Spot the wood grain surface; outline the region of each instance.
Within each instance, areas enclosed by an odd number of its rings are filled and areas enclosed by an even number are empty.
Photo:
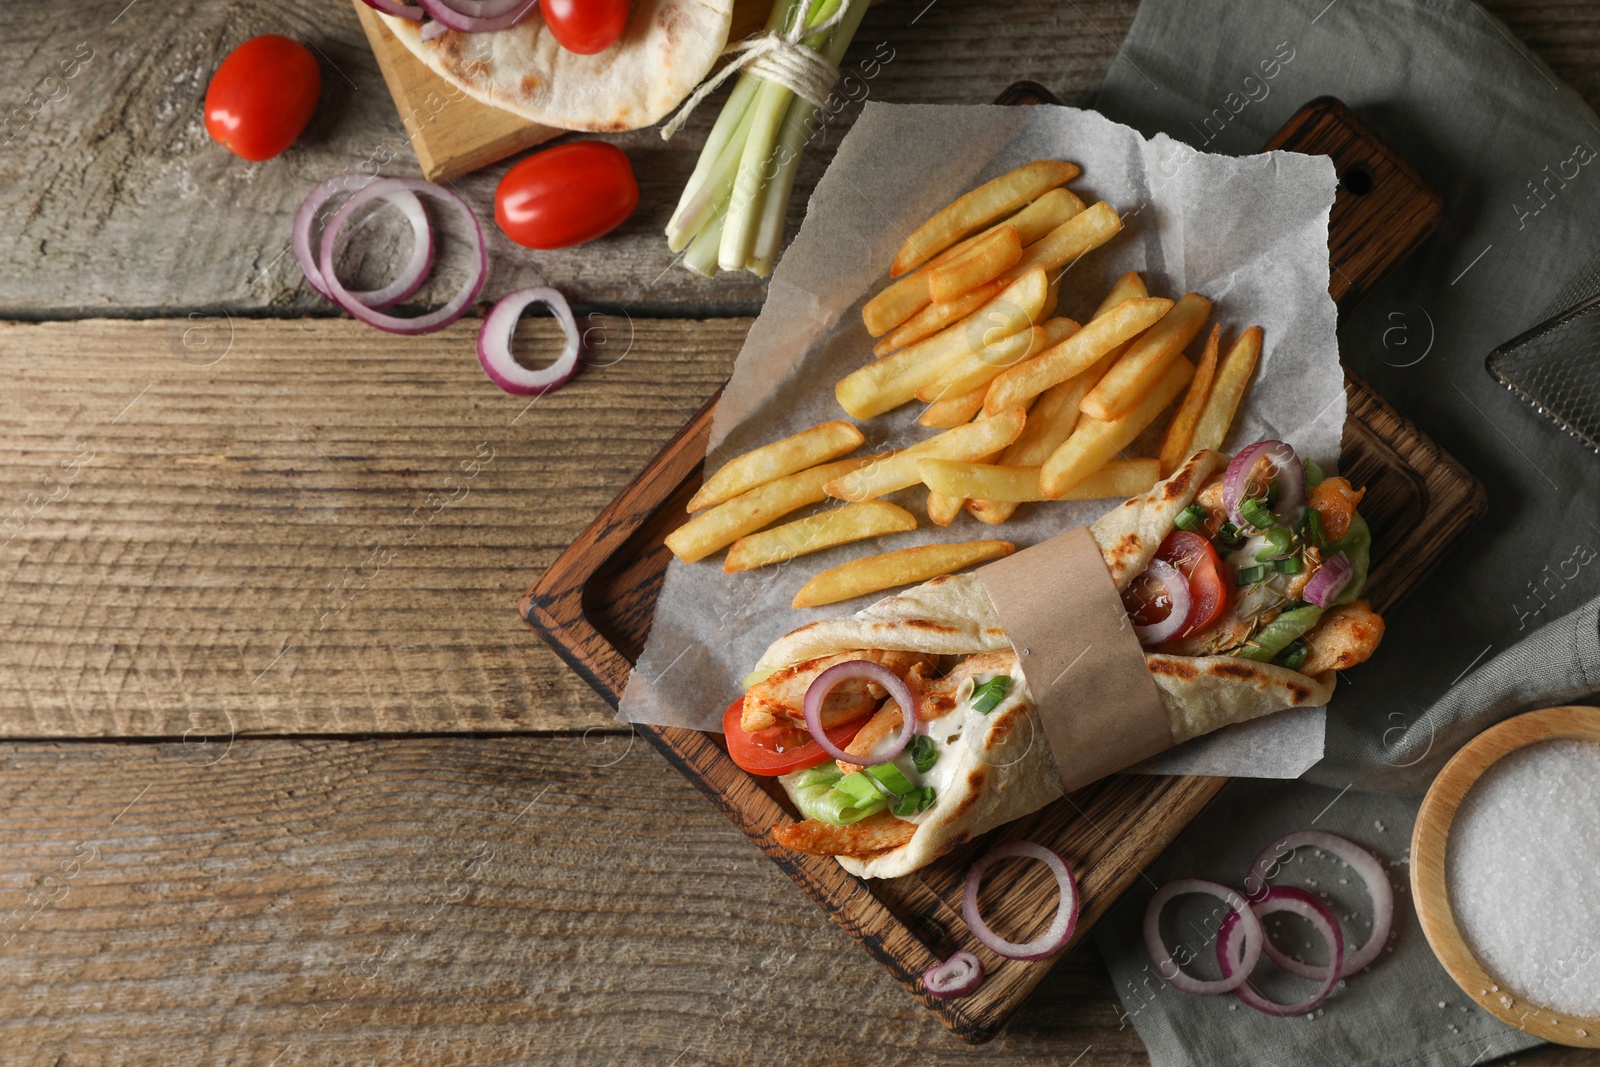
[[[276,1065],[679,1064],[871,1063],[894,1067],[958,1064],[1129,1067],[1147,1062],[1132,1027],[1122,1023],[1098,958],[1080,949],[1054,970],[996,1041],[977,1049],[958,1045],[645,744],[622,737],[374,742],[256,740],[221,749],[158,743],[0,743],[4,877],[0,886],[0,1045],[6,1065]],[[1515,1057],[1520,1067],[1575,1067],[1596,1062],[1593,1053],[1549,1048]]]
[[[199,319],[0,324],[0,553],[0,580],[9,601],[0,618],[0,737],[385,732],[586,728],[611,721],[605,703],[521,625],[516,608],[530,571],[547,565],[727,378],[748,320],[631,320],[624,315],[588,319],[593,360],[568,387],[529,406],[486,380],[475,358],[476,320],[403,343],[352,320]],[[527,320],[518,336],[532,353],[552,347],[558,335],[548,318]]]

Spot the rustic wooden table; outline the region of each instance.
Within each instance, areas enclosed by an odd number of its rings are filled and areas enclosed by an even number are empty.
[[[673,145],[649,131],[621,137],[644,187],[639,214],[599,247],[538,254],[495,243],[492,292],[547,279],[609,317],[605,349],[570,387],[530,407],[487,386],[471,357],[473,324],[401,342],[334,315],[302,282],[285,245],[292,208],[315,179],[357,169],[414,174],[415,163],[352,10],[327,0],[89,0],[8,10],[0,187],[0,529],[0,760],[0,1044],[6,1064],[423,1064],[805,1062],[839,1055],[884,1064],[945,1062],[1135,1064],[1145,1057],[1091,948],[1062,963],[992,1046],[960,1047],[643,742],[615,729],[608,708],[521,625],[517,595],[724,379],[763,291],[748,275],[707,282],[670,266],[659,231],[713,116],[708,108]],[[892,1],[869,14],[856,48],[895,48],[869,93],[887,101],[984,102],[1019,77],[1042,81],[1069,103],[1088,103],[1134,14],[1134,0]],[[301,145],[269,164],[245,165],[207,142],[198,114],[209,73],[232,44],[262,31],[309,39],[323,58],[324,99]],[[1600,102],[1600,11],[1585,3],[1496,0],[1489,8],[1591,102]],[[831,155],[831,142],[806,155],[795,211]],[[503,165],[457,183],[484,205]],[[1518,1059],[1542,1067],[1595,1060],[1549,1048]]]

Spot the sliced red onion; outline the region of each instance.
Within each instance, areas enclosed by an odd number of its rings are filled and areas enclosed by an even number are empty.
[[[1329,946],[1330,962],[1325,966],[1299,965],[1307,972],[1305,976],[1321,982],[1321,986],[1305,1000],[1289,1004],[1281,1004],[1268,999],[1245,980],[1234,992],[1241,1001],[1264,1014],[1281,1017],[1302,1015],[1315,1009],[1333,992],[1339,982],[1344,962],[1343,938],[1336,918],[1326,904],[1309,892],[1298,887],[1274,887],[1258,902],[1249,907],[1258,921],[1271,913],[1288,912],[1305,918]],[[1240,941],[1241,911],[1234,911],[1224,922],[1218,933],[1216,954],[1224,975],[1247,979],[1251,971],[1243,969],[1242,960],[1235,960],[1235,945]]]
[[[519,395],[538,395],[558,388],[569,380],[577,368],[580,348],[580,334],[569,305],[563,295],[554,289],[545,287],[531,287],[514,292],[502,298],[484,319],[478,341],[478,358],[488,377],[508,393]],[[516,361],[511,351],[512,336],[523,311],[532,303],[542,303],[549,307],[564,332],[565,342],[561,354],[549,366],[532,371]]]
[[[969,995],[981,985],[984,977],[982,962],[970,952],[958,951],[942,963],[928,969],[923,976],[924,988],[928,995],[938,999],[949,999]]]
[[[363,0],[367,5],[380,12],[413,21],[420,20],[423,14],[422,9],[414,4],[405,3],[400,0]]]
[[[1348,585],[1354,575],[1354,567],[1345,553],[1341,551],[1324,560],[1318,570],[1309,580],[1302,594],[1304,599],[1321,608],[1328,608]]]
[[[851,660],[829,667],[816,677],[806,691],[803,703],[804,718],[812,739],[834,759],[857,765],[864,765],[884,762],[899,754],[910,741],[916,725],[915,701],[908,687],[900,677],[883,665],[867,660]],[[881,685],[902,711],[902,725],[891,750],[870,755],[852,755],[837,746],[828,738],[820,717],[822,706],[830,692],[844,681],[858,678]]]
[[[392,282],[380,289],[349,293],[352,299],[374,310],[385,309],[413,295],[424,283],[432,267],[434,250],[432,228],[419,199],[410,191],[402,191],[385,199],[403,214],[413,231],[412,251],[409,260]],[[329,200],[351,181],[351,176],[343,175],[325,180],[313,188],[300,205],[293,220],[291,238],[294,255],[308,283],[322,296],[331,298],[312,245],[317,239],[316,220]],[[357,189],[362,188],[377,179],[369,177],[356,177]]]
[[[482,229],[470,206],[460,197],[439,185],[415,178],[381,178],[353,193],[331,218],[321,237],[319,266],[330,297],[353,316],[378,328],[401,335],[416,335],[435,331],[458,319],[468,308],[481,290],[487,275],[488,264]],[[414,318],[400,318],[383,314],[360,303],[340,282],[334,270],[335,250],[340,233],[360,206],[373,199],[382,198],[391,200],[402,190],[434,198],[459,212],[467,222],[476,263],[462,287],[445,305],[427,314]]]
[[[1161,887],[1148,904],[1143,921],[1143,936],[1147,955],[1160,976],[1176,989],[1193,995],[1210,996],[1234,991],[1241,986],[1259,961],[1265,940],[1264,928],[1244,897],[1232,888],[1208,880],[1188,878],[1174,880]],[[1230,975],[1226,970],[1222,979],[1204,980],[1192,977],[1182,970],[1164,944],[1160,932],[1160,916],[1167,903],[1176,897],[1188,894],[1204,894],[1216,897],[1241,918],[1235,921],[1242,927],[1243,953],[1238,962],[1238,973]]]
[[[1191,591],[1186,580],[1180,572],[1165,561],[1156,559],[1151,561],[1144,573],[1146,577],[1155,579],[1165,588],[1172,603],[1171,609],[1165,619],[1149,625],[1136,625],[1132,628],[1141,645],[1147,647],[1158,645],[1176,636],[1185,624],[1192,605]]]
[[[450,29],[468,33],[491,32],[506,29],[520,22],[537,4],[537,0],[419,0],[420,4],[433,19]]]
[[[427,42],[437,38],[450,31],[448,27],[436,20],[430,19],[422,25],[419,36],[421,40]]]
[[[1056,853],[1034,842],[1016,841],[996,847],[974,863],[967,875],[963,891],[962,915],[973,934],[987,947],[998,954],[1011,959],[1030,960],[1046,957],[1062,949],[1072,939],[1080,909],[1080,900],[1074,875],[1063,859]],[[1057,912],[1049,928],[1039,937],[1027,943],[1018,944],[999,937],[985,923],[978,908],[978,894],[982,876],[993,863],[1013,855],[1036,859],[1048,865],[1058,882],[1060,897]]]
[[[1224,477],[1223,500],[1225,510],[1235,523],[1246,525],[1238,508],[1246,496],[1246,489],[1251,471],[1263,456],[1271,460],[1275,468],[1274,476],[1280,492],[1274,509],[1282,514],[1299,505],[1304,499],[1304,471],[1294,450],[1286,443],[1274,440],[1264,440],[1251,445],[1240,451],[1229,464]]]
[[[1325,831],[1306,830],[1288,834],[1273,842],[1256,857],[1245,885],[1253,899],[1258,899],[1267,885],[1266,878],[1286,857],[1301,847],[1311,847],[1328,853],[1343,861],[1363,880],[1372,903],[1372,929],[1368,939],[1360,949],[1345,958],[1340,977],[1347,977],[1365,968],[1375,961],[1387,943],[1394,916],[1394,896],[1393,889],[1382,863],[1373,855],[1347,839]],[[1322,977],[1322,968],[1301,963],[1281,953],[1269,941],[1264,950],[1280,968],[1304,978],[1317,979]]]

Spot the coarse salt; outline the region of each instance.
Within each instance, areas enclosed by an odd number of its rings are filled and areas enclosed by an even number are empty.
[[[1451,905],[1461,933],[1479,960],[1510,991],[1552,1010],[1586,1016],[1600,1015],[1600,892],[1596,892],[1595,875],[1600,869],[1600,744],[1572,739],[1536,743],[1505,756],[1488,769],[1467,794],[1452,825],[1447,854],[1447,877]]]

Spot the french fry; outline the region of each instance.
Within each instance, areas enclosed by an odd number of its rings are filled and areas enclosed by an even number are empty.
[[[778,441],[756,448],[729,461],[704,483],[687,505],[687,510],[691,512],[723,502],[760,485],[847,454],[865,442],[864,435],[853,424],[840,420],[832,420]]]
[[[1019,261],[1022,254],[1022,245],[1015,227],[1006,223],[982,238],[965,252],[946,263],[930,265],[928,276],[929,293],[933,302],[948,302],[985,283],[998,278]]]
[[[849,504],[740,538],[732,544],[725,558],[723,568],[727,574],[750,570],[772,563],[781,562],[836,546],[878,536],[915,530],[918,526],[915,515],[904,509],[883,500]]]
[[[965,496],[951,496],[929,491],[927,502],[927,510],[931,521],[942,527],[948,527],[960,513],[965,502]]]
[[[1041,160],[1017,168],[966,193],[933,215],[907,238],[895,256],[890,268],[890,277],[898,278],[980,228],[1011,214],[1050,190],[1076,178],[1081,171],[1077,165],[1063,161]]]
[[[935,544],[904,549],[856,560],[820,573],[804,585],[793,598],[792,606],[796,608],[818,607],[895,587],[913,584],[1012,554],[1016,546],[1006,541],[989,540],[950,544]]]
[[[695,563],[744,536],[758,530],[784,515],[827,498],[824,485],[861,467],[884,459],[889,453],[837,460],[774,480],[706,510],[666,536],[665,543],[682,561]]]
[[[927,280],[927,267],[938,266],[959,255],[1001,225],[1015,226],[1022,246],[1030,245],[1086,209],[1083,201],[1067,189],[1057,188],[1049,191],[1013,216],[943,252],[924,267],[893,282],[863,307],[863,320],[870,334],[876,337],[911,324],[931,312]],[[968,314],[984,301],[978,300],[957,313],[949,313],[930,325],[924,322],[904,336],[887,338],[876,346],[873,354],[880,356],[921,339]]]
[[[1076,486],[1102,467],[1149,426],[1188,383],[1194,372],[1194,365],[1181,355],[1171,363],[1160,381],[1134,408],[1116,420],[1104,422],[1082,415],[1071,436],[1042,465],[1040,480],[1043,491],[1054,499],[1061,499]]]
[[[982,388],[1007,369],[1072,336],[1080,328],[1075,321],[1065,318],[1053,318],[1028,333],[1014,335],[999,343],[988,345],[956,362],[937,381],[919,389],[917,396],[926,402],[932,402],[947,396],[963,394],[969,390]]]
[[[1000,465],[1039,466],[1071,435],[1079,416],[1079,403],[1126,347],[1126,342],[1113,349],[1087,370],[1041,393],[1031,408],[1023,434],[998,457]],[[1119,278],[1095,312],[1096,318],[1127,300],[1148,298],[1148,292],[1141,277],[1131,270]],[[1019,502],[1006,500],[970,499],[966,506],[968,512],[981,521],[993,525],[1005,523],[1015,512]]]
[[[987,385],[981,385],[967,393],[942,399],[930,404],[918,420],[920,425],[931,428],[948,429],[965,424],[981,411],[987,389]]]
[[[1183,401],[1165,430],[1158,452],[1161,476],[1170,476],[1192,453],[1192,443],[1196,427],[1207,399],[1217,366],[1220,336],[1220,324],[1213,326],[1197,369]]]
[[[1026,421],[1026,409],[1020,406],[1006,412],[952,429],[841,475],[825,484],[824,489],[829,496],[850,501],[869,500],[918,483],[920,478],[916,464],[917,460],[928,457],[975,460],[999,452],[1019,436]]]
[[[1008,369],[995,378],[985,401],[985,409],[992,412],[1006,409],[1086,370],[1114,348],[1152,326],[1172,307],[1173,302],[1163,298],[1129,299],[1094,319],[1063,342],[1022,363]]]
[[[1129,345],[1125,353],[1083,400],[1081,409],[1086,415],[1109,422],[1130,410],[1161,377],[1169,363],[1179,355],[1202,329],[1211,311],[1211,302],[1198,294],[1188,293],[1179,299],[1162,319]]]
[[[864,324],[870,335],[877,337],[898,326],[929,304],[931,299],[927,284],[927,272],[920,270],[893,282],[867,301],[862,310]]]
[[[1003,278],[996,278],[947,303],[929,303],[874,344],[873,355],[880,358],[898,349],[917,342],[965,318],[1006,288],[1011,283]]]
[[[1119,304],[1131,299],[1148,297],[1149,293],[1141,276],[1136,271],[1129,271],[1119,278],[1094,312],[1094,317],[1100,316]]]
[[[925,458],[918,461],[919,473],[931,496],[970,497],[1011,503],[1044,501],[1055,499],[1094,499],[1133,495],[1147,491],[1159,480],[1159,464],[1154,458],[1114,459],[1076,485],[1062,498],[1047,497],[1040,487],[1040,466],[1016,466]]]
[[[1103,201],[1088,208],[1024,249],[1021,259],[1007,274],[1014,277],[1034,268],[1042,269],[1054,277],[1086,253],[1106,243],[1122,228],[1122,222],[1115,209]]]
[[[850,373],[836,385],[836,397],[845,411],[857,418],[868,418],[892,409],[914,398],[918,389],[935,380],[955,361],[987,344],[1030,328],[1039,318],[1049,287],[1042,269],[1021,276],[967,318],[926,339]]]
[[[1253,374],[1262,349],[1263,335],[1260,327],[1252,326],[1243,332],[1231,347],[1220,365],[1209,397],[1197,423],[1191,444],[1191,450],[1220,449],[1225,440],[1235,414]]]

